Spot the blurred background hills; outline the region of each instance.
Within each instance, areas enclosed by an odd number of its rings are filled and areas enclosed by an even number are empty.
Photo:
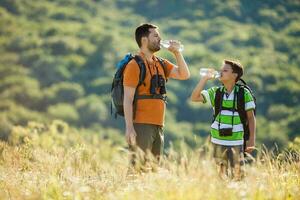
[[[189,97],[199,78],[198,70],[202,67],[220,67],[224,58],[238,59],[245,67],[245,79],[253,90],[257,99],[257,142],[272,147],[275,143],[281,148],[287,147],[300,133],[300,2],[295,0],[267,0],[263,1],[231,0],[220,1],[174,0],[165,1],[153,0],[45,0],[40,1],[26,0],[0,0],[0,138],[7,141],[11,136],[13,127],[17,125],[25,126],[31,121],[47,124],[56,119],[62,120],[75,129],[97,134],[118,144],[124,144],[124,123],[122,118],[115,119],[110,113],[110,89],[116,63],[128,52],[136,52],[138,49],[134,39],[134,30],[141,23],[149,22],[159,25],[162,38],[180,40],[185,46],[184,55],[192,73],[191,79],[184,81],[170,80],[167,85],[169,101],[167,107],[165,132],[167,146],[171,140],[175,147],[183,140],[191,147],[197,147],[204,142],[208,134],[213,111],[205,105],[190,103]],[[175,62],[173,57],[167,50],[161,50],[158,55]],[[220,84],[216,81],[209,84],[209,86]]]

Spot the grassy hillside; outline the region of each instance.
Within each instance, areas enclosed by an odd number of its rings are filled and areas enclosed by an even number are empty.
[[[180,40],[185,46],[184,54],[193,75],[190,80],[181,82],[172,80],[168,83],[169,101],[166,119],[166,139],[178,146],[183,138],[192,147],[199,147],[208,135],[211,118],[211,110],[205,106],[190,103],[188,99],[192,90],[199,78],[198,71],[200,67],[213,66],[218,69],[224,58],[238,59],[245,67],[246,72],[245,79],[253,89],[257,98],[258,141],[270,147],[275,143],[280,147],[286,147],[289,140],[293,140],[300,131],[299,123],[300,73],[300,28],[299,17],[300,5],[298,1],[226,1],[222,3],[218,1],[163,1],[137,1],[133,0],[111,1],[81,1],[77,0],[63,1],[18,1],[2,0],[0,4],[0,50],[1,54],[0,61],[0,112],[1,139],[7,140],[14,125],[25,125],[30,121],[48,123],[55,119],[61,119],[76,129],[84,128],[116,141],[120,138],[124,128],[123,119],[115,119],[110,116],[110,86],[116,63],[128,52],[137,52],[133,34],[136,26],[143,22],[151,22],[159,25],[162,38],[174,38]],[[173,55],[162,50],[159,55],[174,61]],[[216,82],[210,84],[220,84]]]

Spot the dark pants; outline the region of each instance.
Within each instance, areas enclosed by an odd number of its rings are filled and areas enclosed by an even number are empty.
[[[129,147],[131,151],[132,156],[131,157],[131,162],[133,166],[137,169],[138,167],[138,169],[146,167],[150,168],[152,168],[148,166],[154,163],[152,162],[157,163],[157,160],[158,162],[160,157],[163,153],[164,139],[163,130],[163,126],[148,124],[134,123],[134,128],[136,132],[137,136],[136,137],[136,146],[131,146]]]

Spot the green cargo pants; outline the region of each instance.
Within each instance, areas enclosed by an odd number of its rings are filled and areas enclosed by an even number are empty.
[[[134,123],[134,128],[136,132],[137,136],[136,137],[136,145],[134,146],[130,146],[131,156],[130,160],[132,165],[137,169],[146,168],[151,168],[150,165],[159,161],[160,157],[163,153],[164,139],[163,131],[163,127],[158,125],[146,124],[138,123]]]

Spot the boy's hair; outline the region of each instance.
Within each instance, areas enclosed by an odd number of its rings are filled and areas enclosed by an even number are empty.
[[[146,23],[144,24],[143,24],[137,27],[135,31],[135,39],[139,47],[141,47],[141,41],[142,37],[148,37],[149,33],[150,33],[149,29],[154,28],[154,29],[158,28],[157,26],[152,24]]]
[[[237,75],[236,82],[242,77],[244,72],[244,68],[243,68],[242,64],[236,61],[226,59],[225,58],[224,63],[230,65],[233,71],[233,73],[237,73],[238,77]]]

